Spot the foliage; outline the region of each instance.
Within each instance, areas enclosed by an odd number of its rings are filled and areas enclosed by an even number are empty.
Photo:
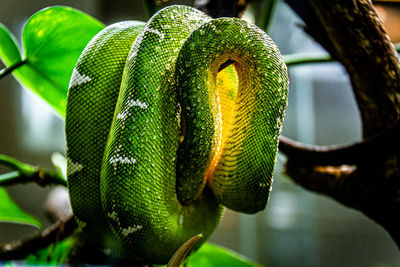
[[[229,250],[212,244],[207,243],[201,247],[197,252],[188,259],[187,264],[188,267],[197,266],[213,267],[222,266],[229,266],[233,267],[246,266],[250,267],[251,266],[255,267],[260,265],[254,262],[249,260],[243,256]]]
[[[12,73],[19,82],[37,94],[53,107],[58,114],[63,117],[65,113],[66,97],[69,80],[74,66],[80,54],[90,39],[105,26],[103,24],[86,14],[74,9],[68,7],[56,6],[57,7],[46,8],[38,12],[31,17],[24,26],[22,37],[23,48],[25,53],[23,59],[15,38],[12,34],[4,25],[0,25],[0,39],[2,46],[0,50],[0,57],[9,68],[15,66],[19,66]]]
[[[37,219],[21,210],[12,200],[9,196],[5,189],[0,187],[0,222],[6,222],[19,223],[31,225],[39,228],[41,227],[41,223]]]
[[[26,265],[34,265],[38,263],[45,263],[49,265],[55,265],[64,263],[72,249],[75,243],[74,238],[70,237],[60,241],[52,244],[48,247],[38,251],[31,254],[26,258]]]

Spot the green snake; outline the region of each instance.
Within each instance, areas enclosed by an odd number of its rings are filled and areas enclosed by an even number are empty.
[[[154,263],[166,263],[176,250],[189,238],[201,232],[205,238],[197,243],[197,248],[209,237],[221,219],[224,207],[246,213],[254,213],[264,209],[268,200],[277,152],[277,146],[287,102],[288,86],[287,69],[273,41],[259,28],[243,20],[232,18],[212,19],[196,9],[184,6],[172,6],[160,10],[146,24],[136,21],[121,22],[109,26],[96,35],[85,48],[74,69],[69,86],[66,115],[67,173],[71,204],[78,224],[89,241],[111,250],[113,256]]]

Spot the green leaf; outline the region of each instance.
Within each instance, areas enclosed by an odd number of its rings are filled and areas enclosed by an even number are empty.
[[[0,24],[0,58],[4,63],[6,66],[10,66],[22,61],[20,49],[19,48],[15,37],[9,30],[6,26],[1,23]]]
[[[74,246],[76,246],[76,242],[72,236],[61,241],[56,242],[45,248],[31,254],[27,256],[26,261],[23,263],[26,265],[47,265],[45,266],[51,265],[56,266],[65,262],[69,254]]]
[[[250,260],[244,256],[237,253],[213,244],[206,243],[195,253],[187,259],[187,266],[190,267],[200,266],[205,267],[223,266],[238,267],[242,267],[246,266],[253,267],[260,267],[261,265],[254,262]]]
[[[57,173],[61,178],[62,176],[64,180],[67,181],[67,160],[64,156],[57,152],[54,152],[51,156],[51,161],[53,165],[56,169]]]
[[[17,69],[12,73],[16,76],[17,80],[37,94],[55,109],[60,116],[65,117],[66,98],[68,86],[71,75],[76,62],[86,45],[92,38],[96,34],[105,26],[100,22],[86,14],[73,8],[60,6],[55,6],[43,9],[33,15],[27,22],[23,30],[22,39],[25,53],[24,58],[27,63]]]
[[[38,228],[41,228],[41,223],[35,218],[29,215],[20,209],[9,196],[5,189],[0,187],[0,222],[6,222],[26,224],[34,226]]]

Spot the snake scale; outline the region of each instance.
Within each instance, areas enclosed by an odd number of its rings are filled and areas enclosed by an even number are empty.
[[[184,6],[172,6],[160,10],[146,23],[135,21],[120,22],[109,26],[97,34],[85,48],[74,69],[69,85],[66,116],[67,172],[71,203],[78,224],[89,241],[111,249],[112,256],[154,263],[165,263],[184,242],[194,235],[202,233],[205,238],[196,244],[197,248],[209,237],[221,219],[224,207],[246,213],[254,213],[265,208],[269,195],[276,157],[278,140],[287,103],[288,84],[287,69],[273,41],[256,26],[235,18],[212,19],[196,9]]]

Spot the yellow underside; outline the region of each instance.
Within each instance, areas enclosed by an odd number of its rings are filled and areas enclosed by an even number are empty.
[[[218,72],[216,79],[216,90],[218,97],[218,108],[221,114],[221,128],[218,132],[218,141],[215,153],[213,158],[209,166],[207,173],[207,180],[210,181],[211,180],[217,166],[222,154],[224,146],[229,137],[229,134],[231,131],[234,120],[237,102],[236,104],[237,99],[236,99],[238,92],[238,75],[233,64]]]

